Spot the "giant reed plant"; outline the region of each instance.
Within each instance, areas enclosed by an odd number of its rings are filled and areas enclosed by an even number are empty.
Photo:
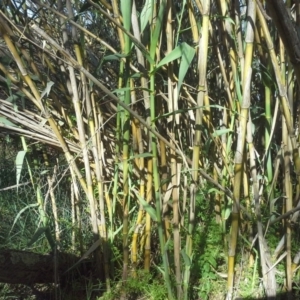
[[[0,126],[9,132],[61,149],[69,165],[73,189],[79,181],[88,201],[91,220],[91,229],[103,255],[107,292],[111,287],[110,257],[112,248],[122,239],[122,257],[121,296],[126,297],[126,283],[137,276],[141,267],[147,272],[154,270],[162,274],[169,299],[190,299],[196,291],[191,288],[191,282],[197,282],[193,267],[201,257],[195,257],[198,226],[207,227],[199,218],[202,212],[196,201],[199,192],[208,190],[214,209],[207,213],[220,224],[224,242],[223,253],[227,255],[227,299],[235,297],[236,276],[243,277],[234,271],[239,259],[239,245],[244,241],[256,248],[256,236],[250,226],[256,224],[259,251],[248,250],[247,259],[259,258],[265,294],[272,298],[277,291],[275,258],[268,253],[276,247],[275,256],[286,249],[286,262],[280,261],[286,269],[287,290],[291,293],[294,273],[300,260],[292,248],[300,246],[292,239],[294,233],[289,213],[299,202],[299,161],[296,111],[300,108],[297,103],[298,87],[293,83],[295,64],[290,63],[285,47],[286,39],[281,42],[264,3],[256,1],[193,1],[147,0],[143,2],[120,0],[94,2],[89,0],[84,4],[80,1],[58,1],[54,3],[32,0],[19,7],[8,1],[0,7],[0,44],[4,54],[0,56],[1,82],[1,100]],[[273,213],[284,214],[284,235],[278,245],[271,245],[267,238],[268,222],[278,222]],[[35,117],[29,117],[22,113],[21,99],[25,101],[24,107]],[[53,209],[56,221],[55,226],[59,228],[59,207]],[[283,195],[286,203],[276,204],[274,198]],[[271,164],[278,153],[284,156],[275,164]],[[291,3],[287,1],[285,9],[290,10]],[[11,105],[11,95],[18,95]],[[258,120],[263,120],[263,131]],[[12,105],[21,108],[12,111]],[[283,175],[279,178],[279,169]]]

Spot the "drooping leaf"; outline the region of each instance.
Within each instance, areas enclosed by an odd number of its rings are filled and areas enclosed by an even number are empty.
[[[11,228],[10,232],[10,234],[13,229],[20,216],[22,215],[22,213],[28,209],[35,207],[39,205],[40,204],[36,203],[34,204],[30,204],[25,207],[26,208],[21,209],[14,220],[13,224]]]
[[[47,240],[48,241],[50,246],[53,252],[55,249],[55,241],[52,235],[49,227],[47,226],[45,231],[45,235]]]
[[[80,262],[89,257],[89,255],[97,249],[101,244],[100,239],[98,239],[98,240],[94,242],[92,246],[87,250],[79,260],[63,273],[65,274],[67,273],[78,265],[80,264]]]
[[[178,77],[178,94],[180,91],[180,89],[183,81],[194,57],[196,52],[195,49],[184,42],[171,51],[171,52],[158,63],[154,71],[154,72],[161,67],[177,59],[181,58]]]
[[[35,232],[33,236],[27,245],[29,247],[33,245],[39,238],[41,235],[45,233],[46,229],[46,227],[41,227],[39,228],[38,228],[36,232]]]
[[[178,94],[180,91],[180,89],[183,81],[194,57],[196,52],[194,48],[190,46],[186,43],[183,43],[180,45],[182,53],[182,57],[179,70],[178,81]]]
[[[153,220],[153,221],[157,222],[157,218],[155,209],[141,197],[138,191],[134,189],[131,190],[134,192],[142,206],[145,211],[150,215]]]
[[[165,56],[157,65],[155,71],[161,67],[181,57],[182,55],[182,50],[181,46],[178,46]]]

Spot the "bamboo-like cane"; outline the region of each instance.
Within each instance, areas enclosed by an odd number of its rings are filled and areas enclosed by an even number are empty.
[[[122,111],[121,119],[122,133],[122,156],[123,178],[123,269],[122,278],[124,285],[126,281],[128,276],[129,258],[129,202],[130,198],[129,187],[129,163],[130,139],[130,114],[126,111]],[[126,87],[124,94],[124,102],[127,106],[131,103],[130,86],[130,57],[129,57],[131,46],[131,40],[127,35],[123,35],[123,31],[119,31],[120,40],[122,52],[127,56],[123,71],[124,79],[124,87]],[[123,17],[124,28],[128,31],[130,31],[131,25],[131,17],[132,1],[126,1],[122,0],[120,4]],[[113,7],[115,14],[118,10],[116,4],[117,2],[113,0]],[[122,297],[124,297],[125,291],[123,289]]]
[[[203,15],[201,37],[199,41],[199,56],[198,60],[199,76],[199,89],[197,97],[197,104],[199,108],[196,110],[195,131],[193,146],[192,180],[191,189],[190,210],[188,219],[189,219],[188,235],[187,236],[185,250],[187,255],[191,260],[192,256],[192,252],[193,232],[195,224],[195,205],[196,187],[198,183],[198,172],[200,155],[201,133],[201,127],[203,120],[203,109],[204,101],[206,90],[206,81],[207,59],[208,49],[209,27],[210,1],[208,0],[202,2],[203,6]],[[188,299],[188,286],[190,275],[190,266],[186,265],[184,273],[184,299]]]
[[[250,94],[251,76],[252,72],[251,67],[253,52],[254,28],[256,13],[254,0],[249,2],[248,16],[248,20],[245,40],[246,44],[244,73],[243,90],[243,98],[241,106],[241,113],[239,121],[239,130],[237,144],[237,148],[235,154],[234,181],[234,192],[233,190],[234,197],[232,213],[231,240],[230,240],[228,258],[228,290],[227,299],[231,299],[233,294],[234,263],[235,259],[235,255],[239,225],[240,196],[243,170],[244,158],[243,159],[246,136],[246,130],[248,119],[248,114],[250,106]]]
[[[292,189],[290,164],[291,156],[291,148],[290,141],[286,124],[284,117],[282,120],[282,141],[283,145],[284,165],[284,172],[283,185],[285,188],[285,193],[286,197],[285,202],[285,211],[288,211],[292,209]],[[288,293],[288,299],[291,299],[292,285],[292,269],[291,246],[291,234],[292,236],[291,224],[289,220],[286,220],[286,233],[285,237],[286,249],[286,285]],[[280,50],[281,72],[281,79],[283,84],[287,83],[286,82],[286,69],[285,52],[283,43],[280,40]]]

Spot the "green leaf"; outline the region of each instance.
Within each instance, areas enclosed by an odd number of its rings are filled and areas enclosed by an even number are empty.
[[[217,263],[215,258],[213,256],[209,256],[208,258],[208,262],[215,268],[217,267]]]
[[[178,94],[179,94],[182,83],[190,66],[192,61],[194,57],[196,52],[194,48],[190,46],[186,43],[185,42],[180,45],[182,53],[182,57],[179,70],[178,83]]]
[[[164,253],[166,253],[169,249],[169,247],[171,239],[170,236],[164,246]]]
[[[30,241],[27,245],[29,247],[33,245],[39,238],[42,234],[44,234],[47,228],[45,227],[41,227],[39,228],[38,228],[36,232],[34,234]]]
[[[153,220],[153,221],[157,222],[157,218],[155,209],[141,197],[138,191],[134,189],[131,190],[135,193],[135,194],[140,202],[144,210],[150,215]]]
[[[129,55],[125,54],[116,53],[114,54],[108,55],[103,58],[103,61],[112,61],[116,60],[118,61],[123,58],[125,58]]]
[[[215,130],[213,134],[214,137],[219,136],[220,136],[227,133],[232,132],[232,130],[227,128],[225,129]]]
[[[117,230],[112,233],[113,237],[117,236],[120,231],[121,231],[123,227],[123,223]]]
[[[181,254],[184,260],[184,265],[188,267],[192,266],[191,265],[191,260],[189,256],[188,256],[184,250],[183,248],[181,251]]]
[[[175,40],[175,45],[178,45],[179,37],[180,37],[182,32],[187,31],[189,31],[191,27],[186,27],[184,23],[184,25],[182,23],[183,18],[185,14],[186,8],[186,0],[183,0],[181,4],[181,9],[179,14],[178,12],[178,16],[180,17],[177,17],[178,21],[178,27]],[[184,29],[182,29],[182,25],[183,27],[184,26]]]
[[[205,275],[210,272],[210,265],[207,263],[205,263],[202,267],[202,271]]]
[[[154,72],[161,67],[181,57],[182,55],[182,47],[180,46],[178,46],[165,56],[157,65],[154,71]]]
[[[234,25],[235,25],[235,23],[233,19],[229,17],[221,17],[225,19],[224,20],[230,21],[228,22]]]
[[[159,62],[154,71],[155,72],[161,67],[164,65],[169,63],[181,57],[181,59],[178,78],[178,94],[180,91],[180,89],[183,81],[189,68],[194,57],[196,52],[195,49],[184,42],[172,51],[165,57]]]
[[[18,101],[19,97],[16,95],[14,94],[12,95],[7,98],[6,97],[6,101],[7,101],[11,103],[15,103],[17,99]]]
[[[136,79],[141,78],[143,74],[139,72],[137,73],[133,73],[135,74],[130,75],[130,78]]]
[[[142,33],[146,27],[148,23],[153,11],[153,7],[154,3],[153,0],[146,0],[143,8],[140,15],[140,24],[141,22],[140,28],[140,32]]]
[[[237,73],[235,77],[234,80],[235,78],[236,90],[238,99],[240,104],[242,103],[242,95],[240,83],[240,80]]]
[[[3,53],[0,57],[0,63],[2,63],[4,65],[10,65],[12,61],[15,61],[8,55],[3,55],[4,53],[3,51]]]
[[[225,211],[224,219],[227,220],[229,217],[231,213],[231,208],[227,207]]]
[[[40,204],[36,203],[34,204],[30,204],[28,205],[19,212],[14,220],[12,227],[10,231],[11,234],[12,229],[13,231],[14,226],[21,215],[22,213],[28,209],[33,208],[31,207],[36,207]]]
[[[123,24],[125,29],[129,32],[130,32],[131,26],[131,16],[132,4],[132,0],[121,0],[120,7],[121,5],[121,11],[123,18]],[[124,32],[124,37],[125,45],[124,50],[127,55],[130,51],[131,47],[131,40],[127,34],[125,33]]]
[[[2,124],[13,127],[17,127],[17,125],[16,125],[10,121],[6,118],[2,116],[0,116],[0,123],[4,123]]]
[[[46,83],[48,84],[47,85],[45,89],[42,93],[41,95],[41,99],[46,95],[48,97],[52,87],[54,84],[54,82],[50,81]]]
[[[50,228],[48,227],[46,227],[45,234],[46,237],[53,252],[55,249],[55,241],[52,236],[50,230]]]
[[[217,193],[223,195],[224,193],[224,192],[219,190],[215,188],[212,188],[208,190],[208,194],[211,193]]]
[[[165,12],[166,4],[167,6],[167,1],[165,0],[160,1],[160,2],[158,14],[156,20],[155,27],[152,36],[151,35],[150,54],[151,58],[153,59],[155,58],[156,50],[159,38],[161,33],[161,29],[163,25],[163,20]]]
[[[19,151],[17,155],[15,163],[16,167],[16,180],[17,186],[18,186],[20,179],[22,169],[24,160],[26,155],[27,151],[23,150],[21,151]]]
[[[281,196],[276,198],[275,198],[271,200],[271,204],[274,205],[275,205],[276,201],[279,199],[284,198]]]
[[[44,170],[39,174],[42,175],[49,173],[49,170]]]
[[[132,90],[131,89],[130,87],[125,87],[123,88],[116,89],[112,92],[117,94],[119,93],[122,93],[128,91]]]
[[[29,76],[33,81],[37,81],[40,80],[39,76],[37,75],[29,74]]]
[[[157,265],[154,266],[160,271],[160,273],[164,276],[165,276],[165,272],[162,268]]]
[[[130,31],[131,25],[131,17],[132,1],[130,0],[121,0],[121,10],[123,18],[123,24],[125,29],[129,31]]]

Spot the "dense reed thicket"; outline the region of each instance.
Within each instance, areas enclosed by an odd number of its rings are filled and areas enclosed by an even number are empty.
[[[300,183],[299,134],[299,90],[298,35],[300,3],[291,1],[217,0],[152,1],[119,0],[54,0],[5,0],[0,3],[0,134],[15,141],[16,184],[21,185],[24,171],[32,189],[31,203],[39,220],[36,229],[45,228],[43,238],[49,248],[71,251],[82,256],[87,248],[100,254],[103,268],[106,296],[110,299],[126,299],[131,296],[159,299],[214,299],[242,297],[274,297],[283,290],[290,299],[296,295],[298,286],[299,242],[298,226]],[[55,196],[61,180],[66,193],[65,197]],[[21,205],[14,223],[18,223],[23,212]],[[82,229],[82,216],[87,214],[89,218]],[[62,242],[62,234],[68,236],[69,246]],[[9,203],[1,201],[4,210],[9,208]],[[44,167],[48,169],[45,173],[36,172]],[[5,231],[2,235],[9,237],[10,233]],[[87,225],[91,233],[86,234]],[[145,288],[148,283],[151,291]]]

